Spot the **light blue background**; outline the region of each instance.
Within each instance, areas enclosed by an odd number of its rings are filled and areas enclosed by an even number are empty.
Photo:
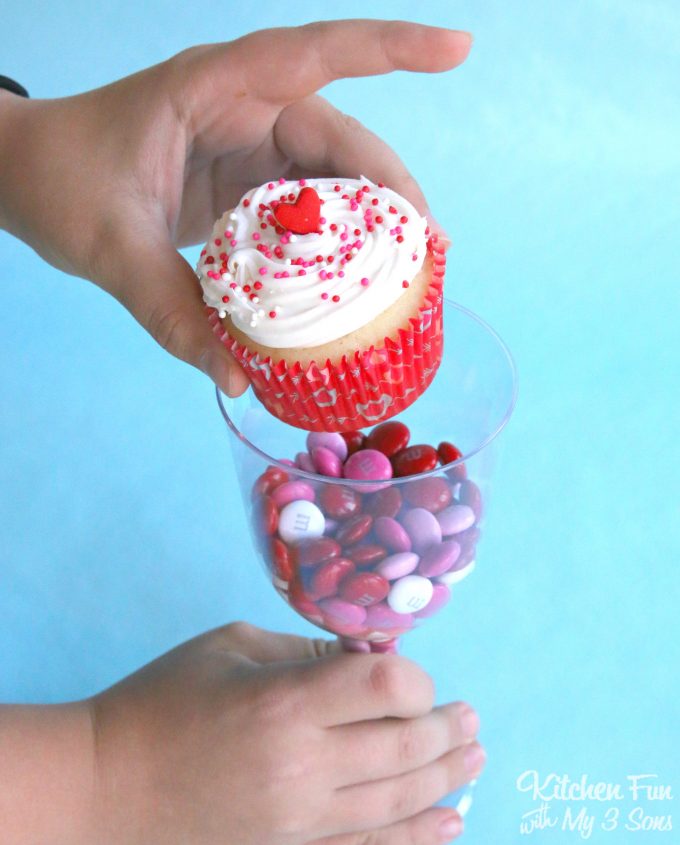
[[[438,218],[453,235],[447,293],[494,324],[515,353],[521,377],[520,401],[504,441],[492,512],[476,576],[461,587],[455,609],[414,634],[406,650],[434,673],[442,699],[464,696],[480,710],[489,760],[468,825],[469,843],[577,842],[577,833],[519,836],[519,818],[531,805],[514,783],[525,768],[619,782],[629,773],[651,772],[680,791],[678,705],[680,517],[678,505],[680,136],[680,7],[671,0],[409,3],[375,1],[369,12],[473,30],[476,42],[466,65],[440,78],[406,74],[336,83],[326,91],[331,100],[389,140],[419,179]],[[249,552],[225,434],[207,379],[163,353],[111,298],[86,282],[70,279],[46,265],[25,246],[0,233],[0,700],[54,702],[92,694],[188,637],[237,617],[278,630],[313,632],[266,585]],[[163,59],[190,44],[230,38],[262,27],[364,13],[364,3],[224,3],[212,6],[158,1],[143,3],[6,4],[0,41],[1,71],[22,81],[34,96],[57,96],[89,89]],[[674,814],[675,833],[593,833],[592,843],[678,842],[680,823],[677,799],[649,811]]]

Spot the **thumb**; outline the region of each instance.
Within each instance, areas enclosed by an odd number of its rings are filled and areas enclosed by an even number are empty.
[[[311,638],[269,631],[239,620],[213,631],[212,635],[221,647],[237,653],[259,664],[289,661],[311,660],[334,654],[340,654],[343,650],[339,641],[320,638]]]
[[[124,256],[123,265],[117,275],[119,282],[107,287],[161,346],[176,357],[205,372],[221,390],[231,396],[238,396],[247,389],[249,382],[235,359],[214,334],[207,318],[199,284],[195,274],[188,262],[178,253],[167,237],[161,236],[150,241],[120,244],[117,248],[118,254]]]

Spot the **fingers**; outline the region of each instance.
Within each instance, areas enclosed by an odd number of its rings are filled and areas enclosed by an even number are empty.
[[[462,701],[433,709],[430,713],[415,719],[386,719],[379,722],[364,722],[334,727],[328,732],[329,752],[335,761],[333,771],[337,778],[337,786],[344,786],[391,777],[419,768],[438,759],[448,752],[474,740],[479,727],[479,722],[476,712]]]
[[[356,831],[386,826],[420,813],[477,776],[481,772],[485,759],[484,752],[476,742],[451,751],[423,767],[392,778],[343,788],[335,792],[330,823],[348,831]]]
[[[312,845],[374,845],[442,845],[459,836],[463,831],[463,821],[459,814],[447,808],[437,808],[433,807],[395,824],[375,830],[364,830],[357,833],[334,836],[315,841]]]
[[[412,719],[425,714],[432,709],[434,697],[433,681],[417,664],[399,655],[353,654],[344,653],[324,658],[318,662],[298,666],[299,677],[298,684],[305,684],[305,700],[312,712],[320,714],[319,725],[328,727],[390,716]]]
[[[356,19],[318,22],[304,26],[259,31],[221,47],[211,58],[217,70],[227,58],[234,60],[249,93],[267,101],[286,104],[308,95],[336,79],[389,73],[396,70],[427,72],[440,72],[448,70],[462,63],[468,55],[472,41],[470,33],[407,22]]]
[[[228,395],[237,396],[244,392],[248,385],[248,379],[229,352],[214,334],[206,316],[200,285],[191,267],[172,245],[167,237],[159,234],[151,239],[124,239],[116,245],[115,251],[122,259],[123,263],[114,267],[105,285],[164,348],[173,355],[202,370]]]
[[[338,640],[328,640],[321,638],[312,639],[304,637],[267,631],[246,622],[238,621],[229,624],[213,632],[213,636],[225,647],[238,653],[257,663],[262,664],[285,661],[293,661],[312,660],[341,652],[341,646]]]
[[[355,119],[341,112],[320,96],[312,96],[283,109],[273,129],[277,146],[287,158],[295,162],[300,169],[309,175],[322,173],[337,174],[351,178],[365,176],[375,182],[382,182],[409,200],[422,215],[427,214],[427,202],[418,184],[399,157],[386,143]],[[304,132],[299,131],[304,125]]]

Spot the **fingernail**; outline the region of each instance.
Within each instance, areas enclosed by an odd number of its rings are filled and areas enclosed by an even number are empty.
[[[463,734],[466,739],[474,739],[479,729],[480,722],[478,714],[470,707],[466,705],[465,706],[460,715],[460,721]]]
[[[483,749],[478,744],[473,744],[466,749],[464,755],[464,765],[469,774],[477,774],[483,766],[486,759],[486,755]]]
[[[463,824],[461,818],[457,814],[452,816],[448,817],[440,824],[439,831],[441,838],[445,843],[454,837],[458,836],[462,831]]]

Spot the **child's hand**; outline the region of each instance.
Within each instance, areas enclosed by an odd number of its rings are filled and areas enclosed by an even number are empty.
[[[64,99],[27,101],[6,92],[0,92],[0,225],[22,238],[57,268],[92,280],[120,300],[159,343],[175,355],[207,372],[225,390],[235,396],[247,387],[246,377],[208,327],[195,274],[174,247],[206,240],[215,219],[250,187],[272,178],[335,175],[382,180],[427,213],[426,202],[417,184],[392,149],[357,122],[314,93],[336,78],[388,73],[398,69],[427,72],[446,71],[465,60],[472,41],[467,33],[401,22],[345,20],[257,32],[229,43],[192,48],[163,63],[99,89]],[[413,122],[407,103],[401,120]]]
[[[199,637],[174,650],[91,700],[96,740],[96,816],[99,820],[97,843],[133,845],[301,845],[323,839],[324,845],[426,845],[449,841],[453,834],[440,831],[441,824],[456,813],[431,805],[479,773],[485,757],[475,741],[478,720],[472,710],[460,703],[433,708],[432,680],[415,664],[401,656],[340,654],[336,643],[270,633],[239,622]]]

